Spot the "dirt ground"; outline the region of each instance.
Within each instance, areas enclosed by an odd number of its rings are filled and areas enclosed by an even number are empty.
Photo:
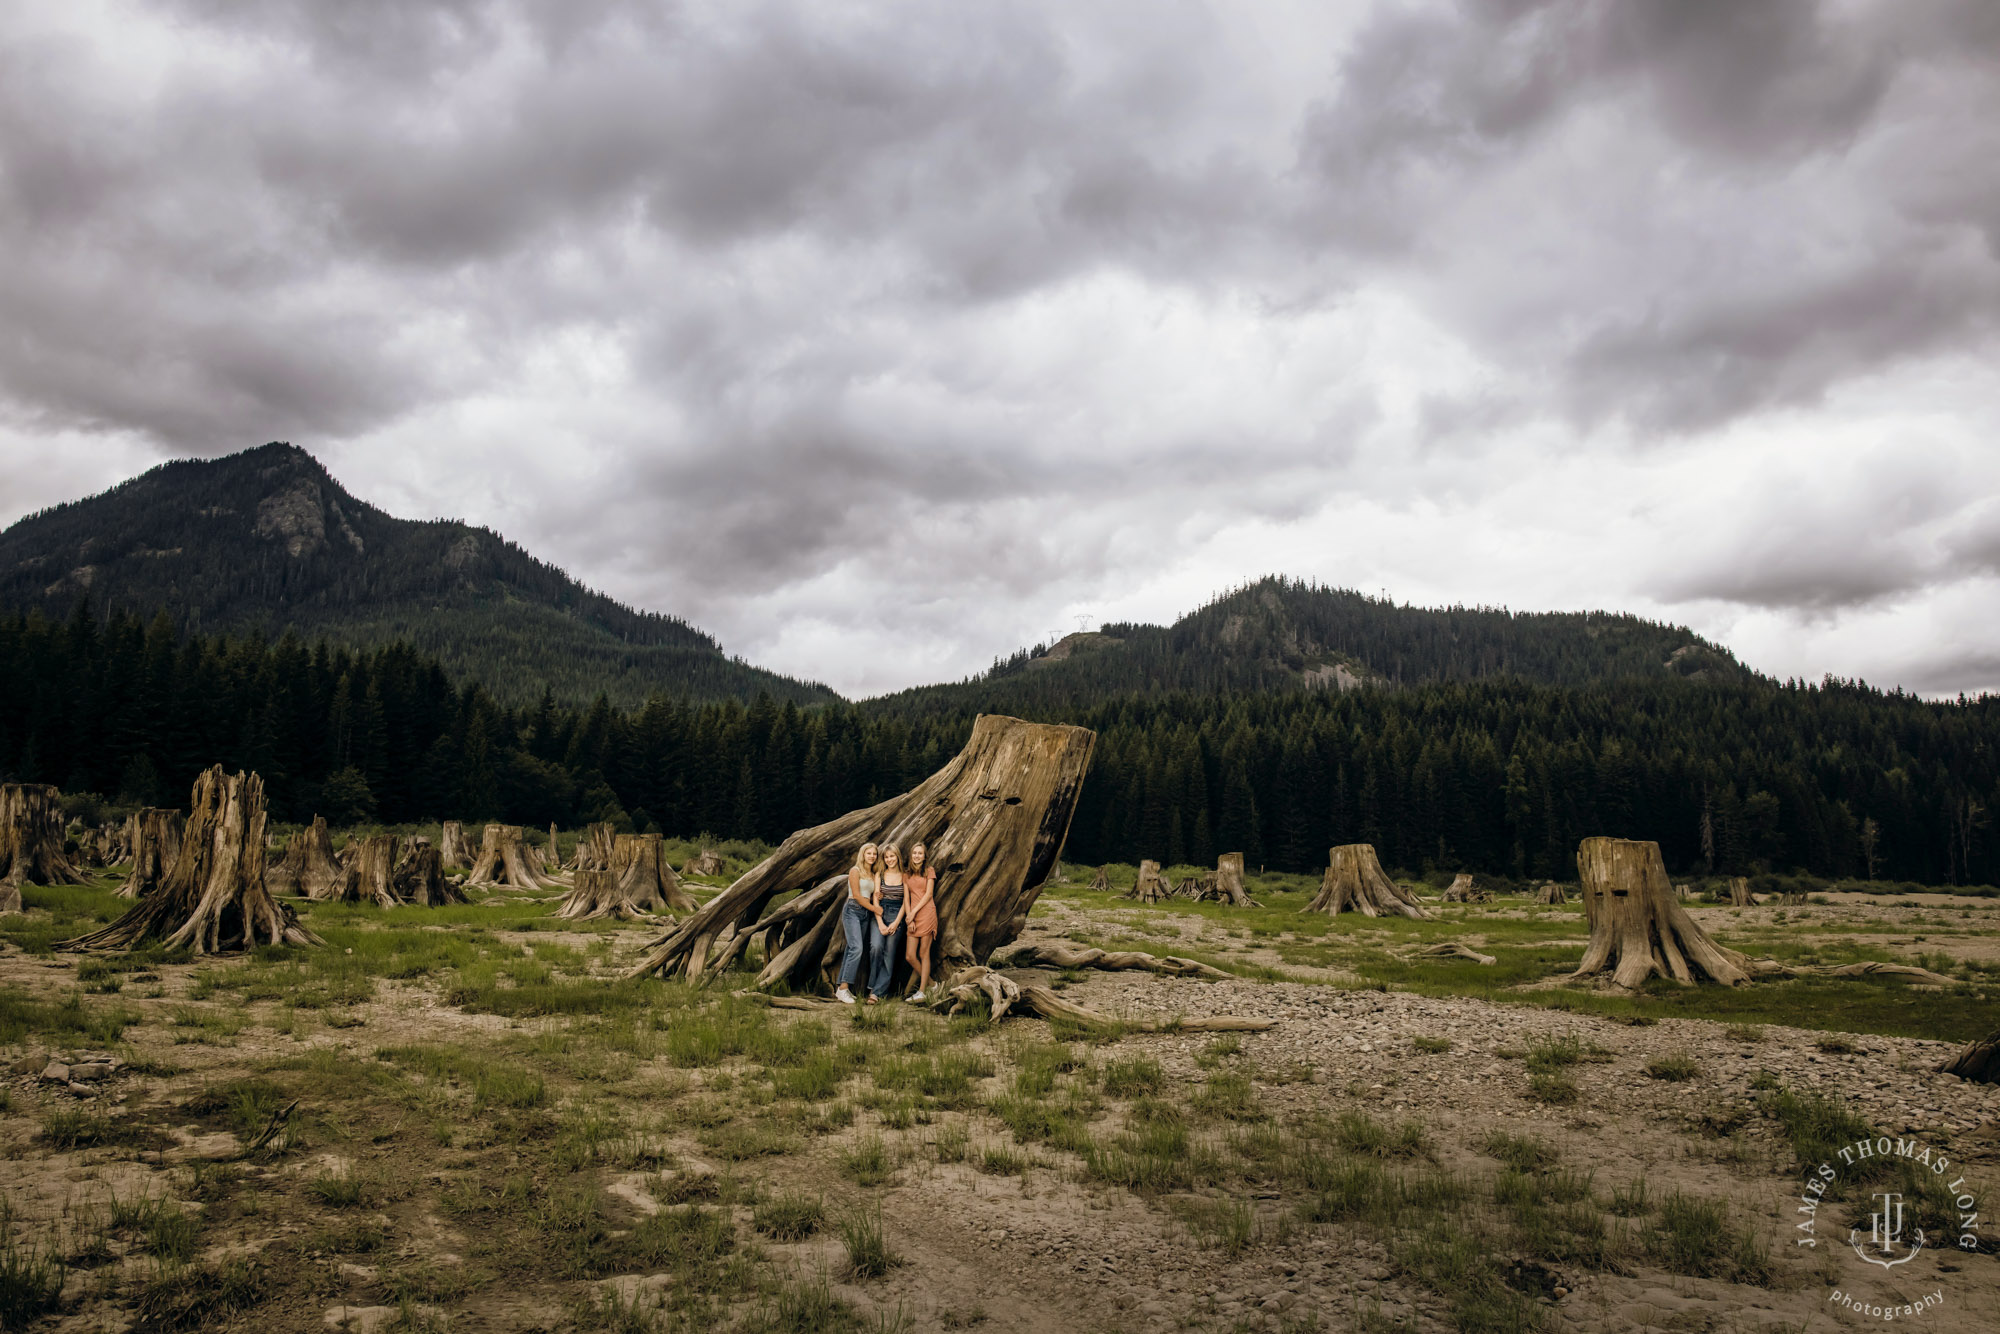
[[[1401,949],[1400,927],[1365,921],[1293,924],[1298,899],[1269,893],[1270,916],[1146,907],[1076,891],[1044,897],[1025,942],[1144,937],[1156,953],[1196,952],[1242,974],[1223,981],[1039,970],[1066,998],[1114,1016],[1250,1016],[1277,1021],[1267,1033],[1052,1033],[1039,1020],[953,1021],[902,1005],[796,1013],[614,976],[654,932],[645,925],[561,932],[518,919],[547,905],[512,900],[482,926],[474,909],[328,917],[328,957],[154,963],[108,977],[75,957],[0,945],[0,994],[19,1009],[0,1118],[0,1169],[10,1241],[0,1286],[37,1258],[63,1261],[60,1309],[0,1325],[82,1332],[157,1329],[549,1331],[702,1329],[1267,1330],[1817,1330],[1887,1323],[1851,1308],[1935,1304],[1900,1319],[1929,1330],[1991,1331],[2000,1297],[1993,1222],[1976,1254],[1934,1234],[1912,1261],[1887,1270],[1857,1258],[1849,1223],[1867,1240],[1868,1189],[1817,1213],[1816,1247],[1799,1246],[1797,1123],[1772,1110],[1780,1094],[1852,1113],[1874,1130],[1931,1147],[1984,1203],[2000,1180],[2000,1091],[1934,1072],[1958,1043],[1909,1034],[1935,1009],[1988,1004],[1984,971],[1945,996],[1872,988],[1885,1022],[1836,1032],[1809,1012],[1794,1023],[1565,1008],[1530,990],[1481,990],[1477,964],[1446,964],[1419,986],[1368,980],[1362,960]],[[2000,958],[2000,926],[1986,903],[1923,895],[1923,900],[1696,912],[1740,949],[1764,939],[1986,965]],[[1575,957],[1586,934],[1580,914],[1504,902],[1437,927],[1477,948]],[[850,1227],[878,1217],[885,1262],[869,1273]],[[818,1202],[811,1225],[772,1226],[782,1203]],[[114,1011],[128,1020],[111,1037],[87,1017]]]

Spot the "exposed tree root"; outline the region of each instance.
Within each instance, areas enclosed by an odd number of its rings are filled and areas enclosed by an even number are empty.
[[[989,963],[995,968],[1050,967],[1064,969],[1092,968],[1111,971],[1138,970],[1173,976],[1227,979],[1234,975],[1213,966],[1190,959],[1174,956],[1161,956],[1135,951],[1108,952],[1101,949],[1052,944],[1032,944],[1020,947],[1002,958],[997,954]]]
[[[1495,956],[1480,953],[1461,943],[1450,942],[1431,945],[1416,951],[1418,957],[1459,958],[1468,959],[1480,965],[1493,965],[1497,960]]]

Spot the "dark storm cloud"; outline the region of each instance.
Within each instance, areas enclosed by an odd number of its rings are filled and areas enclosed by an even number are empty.
[[[483,517],[583,572],[691,612],[835,582],[854,601],[909,598],[953,580],[1020,610],[1138,577],[1232,521],[1298,522],[1342,496],[1478,504],[1504,439],[1535,434],[1555,456],[1666,452],[1932,360],[1990,355],[2000,303],[1999,9],[1980,0],[1845,4],[1671,0],[1468,0],[1343,10],[1174,3],[985,6],[642,3],[638,0],[107,0],[0,17],[0,420],[133,436],[175,453],[218,453],[276,437],[392,460],[414,446],[499,479],[568,451],[617,484],[610,497],[568,492],[517,509],[499,480]],[[1992,570],[1986,546],[1932,516],[1865,542],[1710,540],[1671,573],[1634,576],[1664,596],[1825,613]],[[911,549],[854,547],[884,516],[925,533]],[[457,512],[466,491],[416,504]]]

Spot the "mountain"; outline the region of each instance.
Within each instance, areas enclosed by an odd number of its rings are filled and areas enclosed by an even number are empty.
[[[455,676],[477,680],[504,702],[533,702],[547,685],[562,700],[584,703],[601,692],[620,707],[635,707],[655,691],[698,700],[769,695],[801,704],[837,702],[831,689],[764,671],[725,655],[713,639],[678,618],[634,610],[585,587],[491,531],[453,520],[402,520],[353,497],[305,450],[277,442],[221,459],[170,461],[99,495],[30,515],[0,533],[0,609],[64,617],[85,594],[99,610],[115,605],[143,618],[162,608],[186,630],[281,633],[288,629],[359,649],[403,640],[438,660]]]
[[[1418,608],[1302,581],[1271,576],[1220,598],[1169,626],[1110,624],[1025,651],[964,682],[916,688],[868,702],[872,710],[916,715],[977,709],[1051,718],[1124,696],[1178,691],[1204,694],[1346,689],[1506,678],[1552,685],[1575,685],[1629,678],[1747,680],[1752,675],[1726,651],[1683,628],[1610,612],[1518,613],[1492,608]]]

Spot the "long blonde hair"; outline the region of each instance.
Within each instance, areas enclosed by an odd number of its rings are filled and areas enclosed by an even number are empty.
[[[865,842],[857,850],[856,856],[849,873],[859,878],[866,878],[879,882],[882,865],[882,859],[879,845],[873,842]],[[865,854],[872,849],[877,853],[875,864],[872,870],[866,865]]]
[[[901,848],[895,843],[885,843],[880,846],[879,853],[881,860],[881,869],[884,874],[890,869],[889,858],[893,854],[896,860],[894,869],[901,875],[907,877],[907,868],[905,864]]]

